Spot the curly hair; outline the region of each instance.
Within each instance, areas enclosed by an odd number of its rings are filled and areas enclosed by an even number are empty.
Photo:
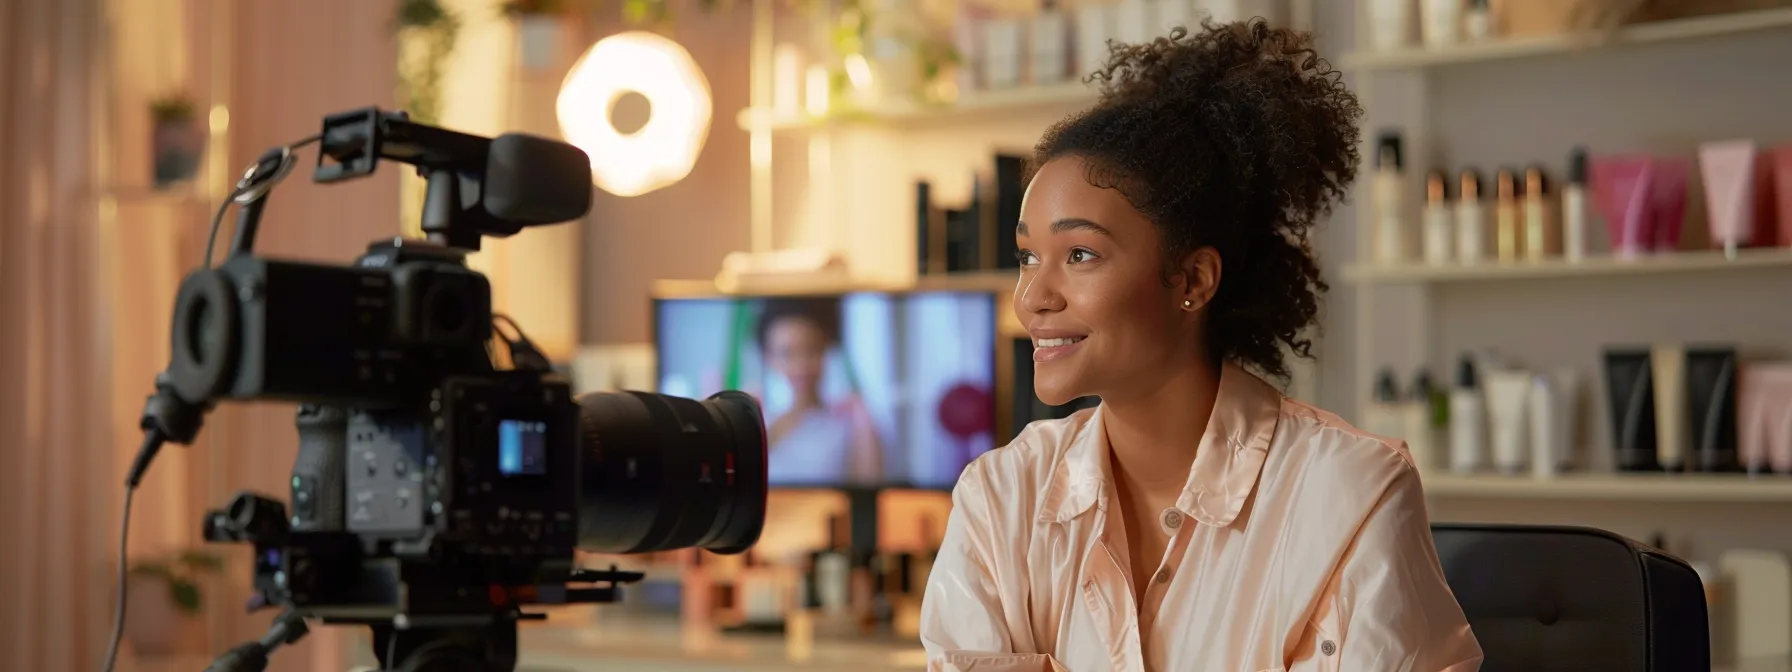
[[[1054,124],[1037,144],[1030,164],[1032,172],[1056,157],[1080,157],[1091,185],[1116,190],[1155,225],[1164,238],[1164,283],[1172,284],[1184,255],[1202,247],[1214,247],[1223,262],[1222,280],[1206,311],[1205,335],[1213,355],[1283,380],[1289,376],[1281,346],[1310,360],[1312,341],[1301,332],[1316,321],[1319,295],[1328,290],[1310,244],[1309,231],[1344,196],[1358,169],[1359,103],[1330,64],[1316,55],[1311,34],[1273,27],[1260,20],[1219,25],[1206,20],[1198,33],[1177,27],[1167,36],[1136,45],[1110,44],[1109,60],[1087,80],[1101,83],[1101,97],[1093,107]]]

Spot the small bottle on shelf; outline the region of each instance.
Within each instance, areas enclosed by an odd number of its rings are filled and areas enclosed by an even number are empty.
[[[1519,202],[1522,187],[1518,180],[1516,172],[1508,168],[1501,168],[1496,175],[1495,230],[1498,260],[1503,263],[1510,263],[1518,260],[1521,248],[1522,227]]]
[[[1554,241],[1557,237],[1556,222],[1549,209],[1548,180],[1541,166],[1532,165],[1525,170],[1524,209],[1525,229],[1524,238],[1525,259],[1533,262],[1543,260],[1554,252]]]
[[[1481,263],[1485,260],[1486,222],[1486,206],[1482,198],[1482,180],[1479,173],[1472,167],[1461,171],[1456,208],[1455,221],[1457,229],[1455,238],[1457,262],[1468,266]]]
[[[1405,433],[1404,418],[1402,411],[1402,400],[1394,374],[1391,369],[1384,368],[1377,377],[1372,401],[1366,409],[1367,416],[1364,420],[1365,429],[1372,434],[1386,438],[1399,439]]]
[[[1576,147],[1571,151],[1568,161],[1567,181],[1562,190],[1562,225],[1563,255],[1570,262],[1578,263],[1584,260],[1587,253],[1588,215],[1587,189],[1588,171],[1588,155],[1585,147]]]
[[[1459,360],[1455,384],[1450,394],[1449,424],[1450,428],[1450,471],[1461,474],[1472,474],[1486,469],[1489,462],[1485,400],[1478,378],[1476,364],[1472,356],[1465,353]]]
[[[1442,461],[1437,430],[1434,420],[1436,416],[1433,397],[1435,390],[1428,372],[1421,370],[1416,377],[1410,394],[1405,402],[1400,405],[1402,430],[1400,436],[1406,441],[1410,455],[1418,469],[1424,473],[1436,468]]]
[[[1433,171],[1427,176],[1426,203],[1423,216],[1424,256],[1427,264],[1437,266],[1450,264],[1454,251],[1454,225],[1447,192],[1448,177],[1441,171]]]
[[[1376,158],[1376,169],[1372,179],[1372,192],[1375,215],[1375,261],[1381,264],[1396,265],[1408,261],[1407,228],[1403,219],[1401,192],[1403,191],[1403,165],[1402,138],[1398,132],[1386,131],[1379,136]]]
[[[1484,40],[1490,38],[1494,35],[1494,18],[1490,0],[1467,0],[1466,10],[1464,16],[1464,25],[1466,36],[1471,40]]]

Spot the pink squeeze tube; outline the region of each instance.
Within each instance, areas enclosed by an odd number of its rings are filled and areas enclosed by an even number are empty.
[[[1594,200],[1606,222],[1614,256],[1621,258],[1634,258],[1648,252],[1653,239],[1652,186],[1655,162],[1650,156],[1613,156],[1595,158],[1592,165]]]

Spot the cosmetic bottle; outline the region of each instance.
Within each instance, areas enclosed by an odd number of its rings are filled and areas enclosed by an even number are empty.
[[[1435,49],[1452,46],[1459,41],[1462,16],[1463,0],[1422,0],[1421,13],[1422,41],[1427,48]]]
[[[1523,473],[1530,462],[1528,447],[1530,436],[1529,397],[1534,379],[1530,372],[1522,369],[1509,369],[1491,368],[1486,371],[1490,425],[1492,440],[1492,460],[1495,470],[1502,474],[1513,475]]]
[[[1739,462],[1737,455],[1737,352],[1734,348],[1716,347],[1690,348],[1686,353],[1686,372],[1689,421],[1693,453],[1691,464],[1694,470],[1704,472],[1726,472],[1738,470]]]
[[[1368,406],[1364,426],[1371,434],[1392,439],[1400,439],[1405,432],[1401,398],[1393,370],[1384,368],[1377,377],[1372,401]]]
[[[1401,136],[1396,132],[1389,131],[1381,134],[1378,140],[1377,168],[1373,177],[1373,195],[1376,220],[1376,257],[1379,263],[1398,264],[1408,261],[1407,228],[1403,221],[1401,195],[1403,184],[1403,156]]]
[[[1551,253],[1556,234],[1554,218],[1550,216],[1547,178],[1541,167],[1533,165],[1525,170],[1524,208],[1525,232],[1523,236],[1525,256],[1528,261],[1541,261]]]
[[[1514,170],[1503,168],[1498,171],[1496,178],[1495,229],[1497,257],[1501,263],[1515,262],[1519,258],[1521,228],[1519,207],[1520,185]]]
[[[1561,222],[1563,255],[1570,263],[1578,263],[1585,259],[1587,252],[1587,235],[1589,230],[1587,192],[1588,172],[1588,155],[1585,147],[1577,147],[1571,151],[1568,160],[1568,179],[1562,190],[1562,217]]]
[[[1561,412],[1559,394],[1548,375],[1538,374],[1533,376],[1528,398],[1528,418],[1530,434],[1530,471],[1533,478],[1550,478],[1559,474],[1560,466],[1559,455],[1566,451],[1558,445],[1560,416]]]
[[[829,617],[838,617],[846,614],[851,605],[851,594],[852,566],[851,559],[841,542],[845,536],[842,532],[843,519],[836,514],[828,517],[828,546],[816,554],[812,561],[814,568],[814,592],[820,608]]]
[[[1450,394],[1449,422],[1450,430],[1450,470],[1460,474],[1470,474],[1485,470],[1489,461],[1487,436],[1485,399],[1477,379],[1477,368],[1473,357],[1465,353],[1459,360],[1455,384]]]
[[[1491,5],[1491,0],[1467,0],[1463,19],[1464,23],[1464,32],[1469,40],[1482,40],[1492,37],[1494,33],[1493,16]]]
[[[1435,420],[1438,415],[1434,399],[1436,391],[1428,372],[1421,370],[1416,377],[1410,394],[1400,407],[1402,429],[1399,436],[1405,440],[1414,463],[1423,474],[1443,466],[1446,457],[1439,448],[1440,440]]]
[[[1028,47],[1028,62],[1030,69],[1029,83],[1033,85],[1044,85],[1062,82],[1070,76],[1072,34],[1068,14],[1058,6],[1057,0],[1042,0],[1040,11],[1032,18]]]
[[[1482,198],[1482,179],[1478,172],[1471,168],[1461,171],[1455,216],[1456,234],[1455,238],[1457,262],[1465,265],[1482,263],[1485,259],[1486,223],[1486,205]]]
[[[1619,471],[1658,471],[1654,383],[1652,374],[1651,353],[1648,349],[1607,349],[1604,355],[1604,371],[1616,465]]]
[[[1433,171],[1428,175],[1426,188],[1427,198],[1423,216],[1424,256],[1427,264],[1438,266],[1450,264],[1454,249],[1453,232],[1454,224],[1447,194],[1448,177],[1441,171]]]
[[[1686,354],[1684,346],[1676,343],[1655,344],[1650,350],[1650,360],[1656,421],[1657,462],[1662,470],[1672,472],[1686,469],[1691,436],[1687,424],[1687,395],[1685,374]]]
[[[1417,0],[1368,0],[1368,7],[1372,48],[1380,51],[1397,50],[1411,46],[1412,42]]]

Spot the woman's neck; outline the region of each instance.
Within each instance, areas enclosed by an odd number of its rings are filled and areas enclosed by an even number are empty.
[[[1219,389],[1221,366],[1203,360],[1155,383],[1152,387],[1124,397],[1110,399],[1104,396],[1102,407],[1104,426],[1111,449],[1114,475],[1127,490],[1163,496],[1178,491],[1185,485],[1201,438],[1207,427]]]

